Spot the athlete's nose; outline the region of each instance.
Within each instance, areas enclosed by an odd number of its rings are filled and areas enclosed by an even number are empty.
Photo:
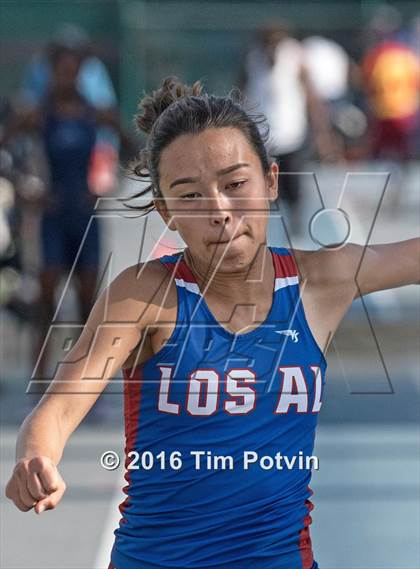
[[[211,225],[223,226],[231,222],[232,218],[232,213],[229,209],[229,205],[222,195],[217,197],[211,200],[211,205],[209,209],[209,213]]]
[[[228,224],[231,218],[230,214],[227,212],[224,214],[220,213],[216,214],[211,214],[211,218],[210,220],[212,225],[223,226]]]

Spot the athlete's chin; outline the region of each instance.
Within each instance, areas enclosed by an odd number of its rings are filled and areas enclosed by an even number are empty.
[[[236,252],[239,250],[244,249],[247,245],[247,243],[249,247],[249,240],[246,234],[242,234],[229,241],[210,242],[209,245],[210,250],[214,252],[216,251],[226,255],[232,251]]]
[[[231,269],[236,266],[241,266],[247,263],[248,257],[252,256],[253,247],[252,246],[252,240],[246,235],[244,234],[228,242],[222,243],[209,243],[208,250],[214,262],[218,263],[220,260],[220,265]]]

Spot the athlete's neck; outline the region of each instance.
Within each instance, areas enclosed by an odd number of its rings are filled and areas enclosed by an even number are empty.
[[[274,279],[274,269],[271,254],[267,247],[259,247],[258,251],[250,265],[243,267],[239,270],[228,272],[221,272],[214,269],[200,259],[194,258],[187,247],[184,252],[184,260],[192,272],[202,293],[206,296],[210,295],[218,298],[222,298],[235,301],[239,303],[256,302],[268,291],[272,291]]]

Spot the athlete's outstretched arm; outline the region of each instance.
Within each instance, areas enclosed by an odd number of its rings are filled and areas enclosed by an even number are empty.
[[[404,241],[366,246],[366,247],[352,245],[354,260],[360,259],[355,276],[358,289],[356,296],[362,296],[377,291],[415,284],[420,284],[420,238],[414,238]]]
[[[377,291],[420,283],[420,237],[403,241],[365,246],[353,243],[349,243],[342,247],[334,248],[326,248],[316,251],[311,263],[311,272],[315,281],[320,283],[322,290],[328,290],[332,287],[339,290],[347,290],[353,299]]]
[[[138,265],[125,270],[104,290],[94,305],[80,338],[61,364],[46,392],[36,407],[24,421],[19,431],[16,449],[16,466],[6,487],[6,494],[21,511],[29,511],[34,505],[36,513],[55,507],[64,493],[65,485],[57,469],[67,440],[88,412],[108,383],[139,342],[148,323],[148,306],[153,286],[149,271],[144,271],[144,277],[138,278]]]
[[[328,248],[324,247],[314,251],[292,249],[301,279],[301,291],[305,306],[305,312],[317,336],[319,345],[326,351],[346,313],[356,298],[373,292],[407,285],[420,283],[420,238],[414,238],[405,241],[367,246],[351,243],[342,246],[338,243]]]

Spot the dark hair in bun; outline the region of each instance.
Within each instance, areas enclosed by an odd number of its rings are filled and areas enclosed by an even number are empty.
[[[268,137],[268,129],[265,119],[262,115],[252,116],[244,110],[237,93],[222,97],[202,93],[202,84],[198,81],[191,85],[183,84],[175,77],[170,76],[164,80],[161,88],[144,97],[139,104],[135,122],[137,129],[147,135],[147,144],[129,166],[129,173],[139,180],[149,182],[147,187],[130,198],[131,200],[152,192],[154,198],[163,198],[159,185],[159,164],[162,150],[178,137],[184,134],[197,134],[208,128],[218,128],[229,127],[238,128],[245,136],[259,157],[264,172],[268,172],[270,163],[265,144]],[[145,205],[139,206],[125,205],[129,208],[148,212],[154,209],[154,202],[152,201]],[[263,133],[259,127],[263,124]]]

